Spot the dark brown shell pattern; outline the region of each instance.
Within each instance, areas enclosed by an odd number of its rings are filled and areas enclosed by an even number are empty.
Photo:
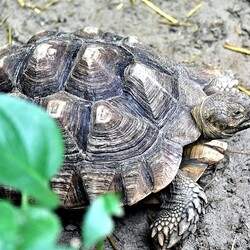
[[[157,54],[151,47],[147,46],[134,37],[121,37],[93,28],[89,28],[77,33],[68,33],[44,31],[31,38],[27,44],[21,47],[7,47],[0,50],[0,91],[24,98],[36,103],[46,109],[49,114],[58,121],[64,136],[66,148],[65,161],[60,171],[51,181],[52,188],[60,197],[62,207],[78,207],[83,205],[87,198],[91,200],[100,194],[108,192],[119,192],[122,196],[122,203],[131,205],[139,201],[151,193],[159,191],[169,184],[177,173],[182,155],[182,147],[196,140],[200,134],[190,114],[190,110],[199,100],[190,98],[193,88],[188,77],[183,77],[186,73],[179,69],[178,64]],[[204,96],[203,91],[197,87],[195,90],[200,97]]]

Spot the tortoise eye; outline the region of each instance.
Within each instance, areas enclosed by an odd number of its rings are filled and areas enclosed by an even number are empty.
[[[240,112],[242,111],[238,110],[234,112],[234,115],[240,115],[242,113]]]
[[[238,109],[234,111],[233,110],[232,117],[236,118],[240,118],[244,116],[244,110],[240,109]]]

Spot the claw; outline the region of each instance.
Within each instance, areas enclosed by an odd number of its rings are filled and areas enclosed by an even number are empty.
[[[157,228],[153,226],[153,223],[152,226],[151,237],[154,238],[154,237],[157,233]]]
[[[201,191],[201,189],[198,185],[196,186],[192,189],[193,192],[199,194]]]
[[[179,236],[176,234],[174,235],[172,235],[167,246],[167,248],[171,248],[172,247],[178,242],[181,240],[181,236]]]
[[[186,221],[187,220],[182,220],[179,224],[179,234],[182,235],[183,235],[186,230],[187,230],[190,225],[190,222]]]
[[[199,193],[199,197],[207,204],[208,200],[207,202],[207,198],[204,192],[203,191]]]
[[[160,232],[158,234],[158,241],[161,247],[162,246],[164,245],[164,234]]]
[[[169,232],[169,230],[168,226],[165,226],[163,229],[163,234],[164,232],[165,236],[168,236]]]
[[[187,221],[189,222],[194,218],[196,210],[195,212],[195,209],[193,207],[189,207],[187,211],[187,216],[188,214]]]
[[[174,225],[175,224],[171,223],[170,222],[169,227],[170,232],[172,232],[173,227],[174,229]]]

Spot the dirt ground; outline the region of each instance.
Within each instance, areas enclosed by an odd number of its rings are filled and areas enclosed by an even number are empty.
[[[250,49],[250,0],[226,0],[216,1],[208,0],[204,1],[202,7],[190,18],[186,17],[188,12],[200,2],[187,0],[177,1],[152,0],[158,7],[179,20],[194,24],[189,27],[164,24],[165,20],[138,0],[136,4],[132,5],[129,0],[106,1],[96,0],[63,0],[38,14],[35,10],[20,7],[17,1],[0,0],[0,46],[8,43],[8,27],[12,29],[14,44],[23,44],[35,33],[44,29],[67,31],[73,31],[88,26],[96,26],[125,36],[132,35],[138,36],[141,40],[155,48],[163,54],[176,60],[181,61],[210,64],[226,69],[231,69],[245,88],[250,89],[249,73],[250,63],[250,57],[222,48],[225,42]],[[224,161],[208,171],[200,181],[201,186],[206,186],[206,192],[209,202],[206,208],[206,215],[202,217],[195,234],[190,237],[178,247],[182,250],[220,250],[233,249],[245,250],[250,249],[250,194],[249,190],[250,184],[250,129],[236,135],[229,140],[229,148]],[[117,221],[116,227],[113,237],[117,249],[133,250],[142,249],[146,250],[150,249],[148,229],[148,214],[153,215],[158,210],[140,205],[127,209],[125,218]],[[74,219],[76,215],[71,212],[64,224],[64,231],[60,241],[66,243],[73,237],[79,236],[79,228]],[[42,6],[49,1],[28,1]],[[106,242],[105,249],[112,249],[110,243]]]

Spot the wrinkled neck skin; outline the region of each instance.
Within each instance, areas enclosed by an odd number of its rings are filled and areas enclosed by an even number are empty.
[[[212,139],[222,139],[231,137],[234,134],[228,134],[211,125],[210,123],[205,122],[202,111],[205,100],[200,104],[198,105],[192,110],[193,119],[194,118],[197,124],[199,129],[202,133],[204,138],[207,139],[211,138]]]

